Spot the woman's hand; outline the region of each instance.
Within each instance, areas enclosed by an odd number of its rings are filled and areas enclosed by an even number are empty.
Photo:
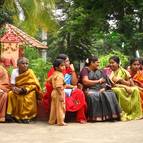
[[[120,78],[119,78],[117,82],[118,83],[122,84],[124,81],[124,79]]]
[[[70,67],[73,73],[74,71],[75,73],[75,69],[73,64],[70,64]]]
[[[19,94],[20,93],[22,89],[15,86],[12,88],[12,90],[14,93]]]
[[[82,90],[83,89],[83,85],[80,83],[78,83],[77,88]]]
[[[105,82],[105,79],[104,78],[100,78],[98,81],[100,84]]]
[[[123,81],[123,79],[118,77],[113,77],[112,80],[114,83],[122,83]]]
[[[1,88],[0,91],[0,96],[2,96],[4,92]]]
[[[101,93],[105,91],[105,88],[103,88],[99,90],[99,93]]]

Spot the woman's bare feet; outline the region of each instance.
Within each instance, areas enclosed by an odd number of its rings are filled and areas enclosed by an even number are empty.
[[[68,125],[64,122],[65,123],[56,124],[59,126],[66,126]]]
[[[79,122],[82,124],[86,124],[88,122],[85,120],[80,120]]]
[[[54,125],[56,123],[52,123],[48,122],[49,125]]]

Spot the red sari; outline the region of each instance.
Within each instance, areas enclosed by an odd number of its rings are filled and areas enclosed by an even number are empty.
[[[136,74],[132,74],[130,70],[131,77],[133,78],[133,80],[135,83],[140,89],[140,95],[141,99],[142,111],[143,109],[143,70],[139,70],[139,72],[138,70]]]
[[[78,112],[76,114],[76,121],[78,122],[82,121],[86,121],[85,110],[86,112],[86,105],[85,96],[82,90],[77,88],[78,89],[73,90],[70,97],[66,97],[66,111],[74,112]],[[45,85],[46,87],[46,92],[43,98],[43,103],[46,110],[48,112],[50,111],[51,95],[51,93],[53,89],[51,84],[47,82]],[[50,77],[53,73],[54,72],[54,68],[52,67],[48,73],[47,76]],[[64,76],[67,72],[69,75],[71,71],[68,69],[67,69],[63,72]]]

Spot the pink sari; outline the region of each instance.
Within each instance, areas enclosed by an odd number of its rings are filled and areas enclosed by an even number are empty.
[[[8,74],[5,68],[0,65],[0,122],[4,122],[5,120],[6,107],[7,103],[7,93],[9,89],[9,79]]]

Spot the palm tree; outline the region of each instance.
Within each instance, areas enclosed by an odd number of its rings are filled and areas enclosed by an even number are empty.
[[[13,13],[13,17],[12,17],[15,24],[16,25],[22,27],[29,33],[32,34],[34,34],[39,28],[45,31],[53,31],[57,29],[57,23],[54,17],[53,18],[53,14],[52,10],[54,9],[54,0],[17,0],[1,0],[0,3],[0,7],[6,9],[12,13]],[[19,19],[20,14],[21,16],[22,14],[23,18]]]

